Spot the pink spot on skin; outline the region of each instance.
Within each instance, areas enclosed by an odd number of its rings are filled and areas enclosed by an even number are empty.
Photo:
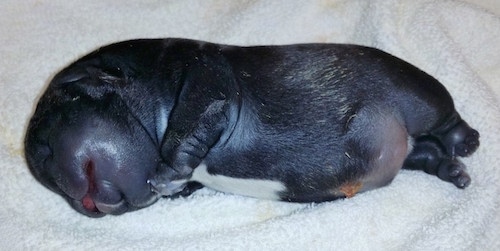
[[[83,207],[88,210],[91,211],[98,211],[96,206],[94,202],[90,196],[89,194],[86,194],[82,200]]]

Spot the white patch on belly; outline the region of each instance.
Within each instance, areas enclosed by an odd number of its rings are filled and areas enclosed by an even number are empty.
[[[206,164],[202,163],[196,168],[194,170],[190,181],[196,181],[201,183],[205,186],[219,191],[242,195],[259,198],[276,200],[280,199],[279,193],[287,190],[283,183],[277,181],[253,179],[236,178],[220,175],[213,175],[208,173]]]

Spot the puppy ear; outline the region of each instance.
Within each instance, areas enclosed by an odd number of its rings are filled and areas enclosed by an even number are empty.
[[[125,86],[127,82],[126,76],[119,67],[103,67],[92,64],[79,64],[77,63],[64,70],[53,79],[52,84],[55,89],[64,90],[65,93],[75,97],[82,96],[89,96],[93,98],[98,99],[111,93],[115,93]]]
[[[87,70],[81,67],[72,67],[74,68],[70,68],[65,71],[60,73],[54,78],[53,83],[57,85],[63,85],[76,82],[81,81],[81,80],[89,77]]]

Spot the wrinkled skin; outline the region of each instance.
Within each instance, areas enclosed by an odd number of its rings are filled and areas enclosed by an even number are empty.
[[[213,188],[245,195],[299,202],[324,201],[353,196],[357,193],[389,184],[401,168],[422,170],[464,189],[471,180],[459,158],[471,155],[479,145],[479,133],[462,120],[455,110],[451,96],[438,81],[402,60],[375,49],[351,45],[319,44],[280,46],[248,47],[227,46],[181,39],[127,41],[104,47],[80,59],[56,75],[41,98],[28,127],[25,143],[26,156],[31,173],[44,185],[65,198],[75,210],[88,216],[98,217],[108,214],[121,214],[151,205],[162,196],[188,195],[202,184]]]

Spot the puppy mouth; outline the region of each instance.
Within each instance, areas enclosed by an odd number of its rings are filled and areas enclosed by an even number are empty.
[[[118,189],[118,186],[107,180],[101,179],[97,177],[95,164],[90,160],[85,162],[83,169],[85,175],[83,181],[88,184],[84,196],[81,195],[66,193],[72,207],[79,212],[90,217],[101,217],[108,214],[113,215],[119,215],[142,208],[149,206],[158,200],[160,196],[152,192],[148,189],[148,193],[129,195],[133,197],[128,196]]]
[[[76,210],[78,212],[89,217],[94,218],[98,218],[102,217],[106,215],[106,213],[99,211],[94,201],[88,198],[85,197],[81,200],[77,200],[69,198],[67,199],[72,208]]]
[[[118,215],[123,214],[130,211],[131,207],[129,207],[127,203],[123,200],[117,203],[105,203],[96,201],[88,194],[81,199],[68,199],[68,201],[73,208],[80,213],[93,218],[99,218],[104,216],[108,214],[114,215]]]
[[[133,206],[124,200],[122,200],[116,203],[107,203],[95,201],[89,196],[91,195],[87,195],[80,200],[75,200],[73,199],[69,201],[72,207],[77,211],[87,216],[94,218],[99,218],[109,214],[110,215],[120,215],[129,212],[134,211],[147,206],[155,202],[159,198],[153,197],[150,203],[147,203],[143,206]]]
[[[107,203],[96,201],[93,200],[89,194],[87,194],[81,201],[83,208],[89,212],[100,212],[106,214],[121,214],[127,211],[128,211],[128,207],[127,203],[123,200],[120,201],[116,203]]]
[[[109,214],[110,215],[120,215],[129,212],[137,210],[149,206],[157,201],[157,200],[162,197],[152,193],[150,197],[146,200],[142,202],[132,204],[123,199],[115,203],[108,203],[100,201],[94,200],[90,194],[86,194],[82,199],[70,199],[70,203],[74,209],[83,214],[90,217],[95,218],[99,218]]]

